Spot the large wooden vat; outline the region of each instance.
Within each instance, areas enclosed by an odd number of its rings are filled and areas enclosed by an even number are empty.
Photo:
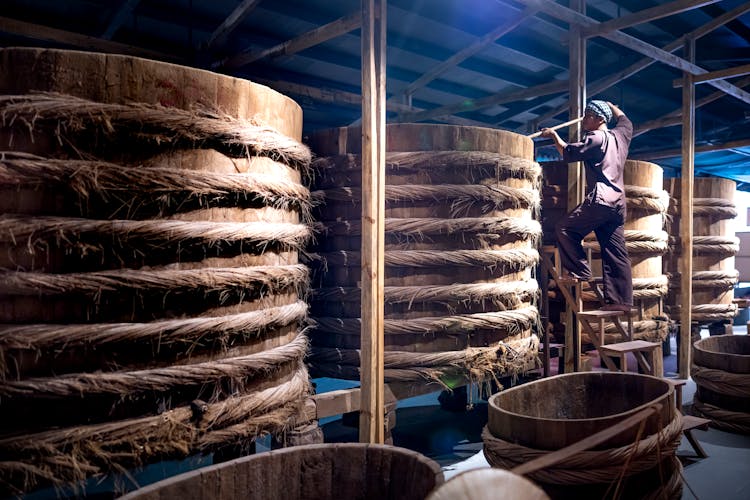
[[[0,291],[0,445],[2,483],[19,492],[48,481],[67,482],[160,459],[204,451],[284,429],[310,390],[303,360],[308,341],[298,325],[308,308],[298,295],[308,286],[308,273],[296,255],[308,238],[309,191],[300,184],[300,172],[309,166],[309,151],[301,142],[301,108],[290,99],[261,85],[204,71],[130,57],[58,50],[0,49],[0,110],[2,114],[0,172],[0,260],[3,284]]]
[[[674,390],[670,384],[660,378],[630,373],[589,372],[561,375],[518,386],[492,396],[489,401],[488,422],[483,434],[485,456],[492,466],[509,469],[555,450],[571,445],[597,432],[611,427],[647,407],[656,406],[658,411],[645,420],[642,434],[638,434],[638,426],[624,431],[591,450],[575,454],[567,461],[531,473],[526,476],[543,487],[552,498],[603,498],[608,486],[624,471],[626,498],[645,498],[654,493],[665,493],[668,498],[678,498],[681,491],[678,462],[674,460],[675,449],[679,446],[682,421],[675,407]],[[659,467],[676,475],[668,487],[660,488]]]
[[[437,463],[413,451],[390,446],[348,443],[340,444],[299,446],[245,457],[221,464],[192,471],[142,488],[122,497],[123,500],[143,500],[177,498],[182,500],[205,499],[291,500],[362,499],[422,500],[436,487],[443,483],[443,473]]]
[[[735,256],[739,250],[739,240],[735,235],[732,221],[737,215],[734,199],[736,188],[735,181],[714,177],[694,178],[693,185],[693,263],[692,286],[692,321],[702,324],[730,321],[737,315],[737,305],[733,303],[734,290],[739,274],[735,267]],[[681,179],[671,178],[663,181],[673,201],[670,205],[671,224],[670,229],[670,250],[665,260],[665,268],[669,276],[670,291],[667,302],[667,311],[674,318],[679,317],[681,300],[680,286],[681,239],[679,239],[681,219],[680,205]]]
[[[632,263],[634,305],[638,308],[639,314],[633,323],[633,338],[654,341],[664,340],[668,332],[668,323],[663,308],[663,302],[668,292],[668,278],[662,271],[662,258],[668,250],[668,236],[664,229],[669,198],[667,192],[662,189],[663,170],[659,165],[642,161],[627,160],[624,169],[624,177],[627,211],[624,227],[627,250]],[[543,181],[542,220],[546,239],[550,233],[554,236],[555,226],[567,212],[567,164],[562,162],[550,162],[543,165]],[[584,247],[592,250],[592,272],[594,276],[601,276],[601,260],[599,254],[599,244],[592,232],[584,240]],[[586,309],[597,309],[599,305],[595,293],[584,293],[584,304]],[[614,342],[621,339],[614,325],[608,325],[606,333],[607,342]]]
[[[387,126],[385,241],[385,376],[388,381],[439,381],[450,386],[462,378],[476,380],[516,373],[534,364],[539,340],[531,331],[539,316],[534,301],[539,286],[530,273],[539,258],[536,246],[541,230],[535,217],[538,210],[538,165],[532,161],[533,147],[530,139],[507,131],[442,125],[397,124]],[[360,238],[361,132],[359,128],[324,131],[310,137],[310,146],[319,158],[314,164],[316,192],[321,201],[316,217],[325,228],[317,239],[311,313],[317,324],[311,335],[313,347],[309,362],[315,374],[343,378],[359,378],[360,316]]]
[[[693,365],[690,372],[697,385],[697,391],[694,397],[693,406],[698,413],[712,420],[714,425],[722,429],[750,434],[750,337],[746,335],[722,335],[701,339],[693,344]]]

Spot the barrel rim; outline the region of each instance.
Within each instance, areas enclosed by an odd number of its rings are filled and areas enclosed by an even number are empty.
[[[230,81],[237,82],[263,88],[275,94],[278,98],[282,98],[295,106],[295,114],[302,114],[302,106],[290,97],[272,88],[249,79],[237,77],[187,65],[174,62],[169,62],[140,56],[108,52],[97,52],[86,50],[40,47],[18,46],[9,46],[7,47],[0,47],[0,56],[4,53],[20,52],[35,53],[80,53],[83,57],[102,56],[125,60],[138,60],[169,67],[185,69],[194,72],[210,75]]]
[[[659,396],[659,399],[664,398],[674,392],[674,387],[668,382],[661,378],[649,375],[632,373],[614,372],[574,372],[576,373],[563,374],[545,378],[517,386],[500,392],[492,396],[488,401],[488,405],[489,411],[493,411],[524,419],[531,419],[542,422],[555,422],[574,423],[595,422],[612,419],[618,415],[623,415],[636,412],[653,405],[655,400],[647,402],[619,413],[615,413],[599,417],[579,418],[556,418],[540,417],[511,411],[498,406],[496,400],[501,396],[511,393],[517,389],[526,388],[534,384],[547,383],[551,380],[558,380],[562,378],[575,377],[583,378],[592,376],[607,377],[637,377],[643,379],[651,379],[664,385],[667,389],[665,393]]]
[[[737,335],[731,334],[726,334],[722,335],[714,335],[695,341],[693,344],[694,349],[703,353],[718,354],[733,358],[744,359],[750,360],[750,354],[743,354],[714,350],[707,347],[714,347],[710,344],[721,344],[725,342],[719,339],[728,338],[737,339],[736,342],[746,342],[750,343],[750,336]]]
[[[204,477],[209,473],[232,468],[243,463],[256,461],[260,462],[267,457],[275,457],[280,455],[299,454],[309,450],[316,451],[321,450],[335,456],[337,450],[346,449],[376,450],[384,452],[390,452],[405,457],[412,457],[419,463],[427,466],[434,475],[435,482],[434,489],[443,484],[445,479],[441,466],[434,460],[416,451],[401,447],[385,444],[363,443],[317,443],[313,444],[294,446],[245,456],[224,462],[198,468],[165,478],[132,491],[121,497],[120,500],[133,500],[147,497],[146,495],[158,492],[167,486],[180,483],[192,477]]]

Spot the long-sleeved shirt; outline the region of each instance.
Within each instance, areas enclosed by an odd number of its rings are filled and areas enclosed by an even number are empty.
[[[624,212],[626,205],[624,182],[624,167],[633,133],[633,124],[625,115],[621,115],[615,127],[608,130],[598,130],[586,132],[581,142],[568,144],[563,151],[563,160],[567,162],[583,161],[585,167],[587,188],[586,198],[596,203],[620,209]]]

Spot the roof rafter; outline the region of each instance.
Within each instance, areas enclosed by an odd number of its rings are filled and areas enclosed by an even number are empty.
[[[474,100],[464,100],[461,102],[439,107],[425,111],[414,113],[403,113],[398,116],[397,121],[422,121],[455,114],[456,113],[478,110],[497,105],[520,100],[530,99],[544,95],[559,93],[565,91],[568,87],[568,81],[554,81],[533,87],[495,94]]]
[[[163,61],[176,62],[186,62],[177,56],[130,45],[63,30],[17,20],[5,17],[0,17],[0,31],[37,40],[59,43],[79,48],[110,53],[118,53],[150,58]]]
[[[106,40],[110,40],[121,26],[125,23],[141,0],[123,0],[111,18],[107,26],[100,37]]]
[[[668,65],[693,75],[700,75],[708,71],[667,51],[661,49],[620,31],[614,31],[607,33],[601,34],[602,37]],[[542,0],[518,0],[523,4],[537,7],[542,11],[561,20],[586,28],[596,27],[601,23],[580,13],[556,3]],[[722,80],[709,82],[709,84],[746,103],[750,103],[750,94]]]
[[[209,38],[206,47],[208,49],[224,43],[227,38],[262,0],[243,0],[223,22],[216,28]]]
[[[465,60],[471,57],[506,34],[514,29],[526,19],[534,15],[539,10],[534,8],[526,8],[498,27],[480,38],[475,42],[468,46],[434,67],[404,88],[400,95],[410,95],[420,88],[424,86],[448,70],[456,66]]]
[[[656,119],[641,123],[635,130],[633,138],[656,129],[679,125],[682,123],[681,108],[678,108],[673,111]],[[709,95],[697,100],[695,105],[696,109],[704,106],[726,95],[721,91],[716,91]],[[736,85],[741,88],[746,87],[750,84],[750,76],[736,82]]]
[[[677,0],[670,3],[657,6],[621,16],[621,17],[600,23],[594,27],[584,29],[582,34],[586,37],[601,36],[605,33],[619,30],[658,19],[715,3],[722,0]]]
[[[697,39],[724,25],[730,21],[742,15],[746,12],[750,11],[750,2],[735,8],[708,22],[702,26],[662,47],[664,51],[671,52],[683,46],[685,38],[692,38]],[[588,95],[592,97],[604,91],[623,80],[637,73],[655,63],[656,61],[649,57],[645,57],[626,68],[611,75],[591,83],[587,88]],[[538,120],[542,122],[559,114],[567,110],[567,105],[556,108],[540,116]]]
[[[261,50],[248,50],[214,63],[211,67],[239,68],[266,57],[277,57],[283,55],[290,55],[337,37],[359,28],[361,24],[361,11],[356,11],[325,25],[319,27],[273,47]]]

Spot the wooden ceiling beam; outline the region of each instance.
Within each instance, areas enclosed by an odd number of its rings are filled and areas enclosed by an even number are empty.
[[[678,39],[662,47],[663,50],[671,52],[683,46],[685,38],[690,38],[697,39],[724,25],[734,19],[742,15],[750,10],[750,3],[745,3],[734,9],[725,13]],[[589,97],[593,97],[625,79],[637,73],[655,63],[653,59],[646,57],[626,68],[611,75],[592,82],[588,89],[587,88]],[[541,124],[546,120],[558,115],[567,109],[567,104],[557,107],[544,114],[539,116],[538,120]]]
[[[214,63],[211,67],[238,68],[267,57],[277,57],[283,55],[290,55],[338,37],[361,27],[361,13],[357,11],[324,25],[270,48],[259,50],[248,50]]]
[[[710,82],[716,80],[750,74],[750,64],[714,71],[702,74],[693,78],[693,83],[697,84]],[[682,87],[682,79],[675,79],[673,82],[673,88]]]
[[[536,86],[492,95],[482,98],[474,100],[462,100],[461,102],[439,107],[425,111],[414,113],[406,113],[400,114],[397,118],[398,122],[422,121],[455,114],[461,112],[465,112],[483,109],[496,105],[522,100],[530,99],[544,95],[565,92],[568,88],[568,82],[564,81],[555,81]]]
[[[688,73],[692,75],[700,75],[708,71],[673,54],[620,31],[614,31],[600,35],[613,42],[652,58],[667,65]],[[566,22],[586,28],[592,28],[598,26],[599,22],[573,10],[556,3],[542,0],[518,0],[523,4],[536,7],[547,14]],[[713,86],[738,99],[750,104],[750,94],[722,80],[707,82]]]
[[[117,9],[101,36],[102,39],[110,40],[119,29],[128,19],[130,17],[140,1],[141,0],[124,0]]]
[[[656,129],[678,125],[682,124],[681,107],[656,119],[641,123],[635,130],[633,138]],[[717,91],[696,101],[696,109],[706,105],[725,96],[724,91]],[[750,85],[750,76],[734,83],[739,87],[743,88]]]
[[[186,62],[181,58],[173,55],[142,48],[126,44],[111,41],[36,24],[26,22],[0,16],[0,31],[14,35],[47,42],[57,43],[87,50],[131,55],[172,62]]]
[[[348,107],[360,107],[362,98],[360,94],[341,90],[321,87],[313,87],[285,81],[273,80],[269,80],[260,78],[248,77],[252,81],[266,86],[285,94],[290,94],[311,99],[316,101]],[[423,111],[423,109],[414,107],[394,101],[395,102],[386,102],[386,110],[393,112],[415,112]],[[455,125],[478,126],[488,127],[489,123],[457,117],[446,117],[445,121]]]
[[[683,12],[718,2],[719,0],[677,0],[672,2],[624,15],[618,18],[603,22],[593,27],[584,29],[582,34],[587,37],[601,36],[606,33],[619,30]]]
[[[406,96],[410,95],[444,73],[482,50],[489,45],[493,43],[501,37],[519,26],[522,22],[536,13],[538,9],[528,7],[513,16],[509,20],[483,36],[476,41],[434,67],[429,71],[425,73],[416,80],[406,86],[400,94]]]
[[[721,151],[744,147],[750,147],[750,138],[714,144],[695,145],[695,153],[700,153]],[[649,161],[664,158],[679,157],[682,153],[682,148],[675,148],[648,152],[638,153],[629,158],[636,160],[640,160]]]
[[[233,11],[214,31],[209,38],[206,48],[207,49],[223,44],[227,38],[262,0],[243,0]]]

